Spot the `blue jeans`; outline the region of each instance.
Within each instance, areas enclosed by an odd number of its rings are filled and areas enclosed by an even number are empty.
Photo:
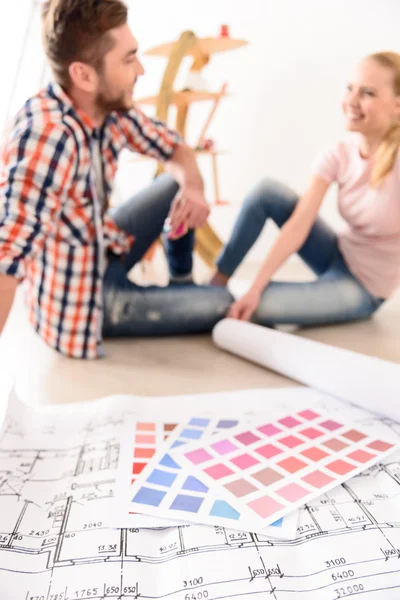
[[[210,286],[197,286],[193,284],[182,284],[165,287],[152,286],[148,287],[141,287],[129,281],[127,274],[136,263],[140,261],[153,242],[157,240],[161,234],[173,200],[179,188],[178,184],[168,175],[162,175],[149,187],[113,211],[113,217],[120,228],[135,236],[135,241],[130,251],[123,260],[111,254],[108,258],[108,264],[104,278],[104,312],[103,333],[104,337],[135,336],[156,336],[210,331],[217,322],[225,316],[233,299],[228,291]],[[170,273],[172,277],[188,275],[192,272],[194,232],[190,232],[176,241],[165,240],[165,244]]]
[[[253,317],[253,321],[262,325],[291,324],[310,326],[346,322],[370,317],[384,301],[371,294],[349,270],[339,249],[336,234],[318,218],[298,254],[317,276],[316,280],[311,282],[271,282],[265,289],[259,306]],[[231,276],[259,236],[269,217],[281,228],[292,214],[299,197],[291,190],[278,182],[268,179],[261,182],[246,198],[240,212],[230,239],[217,261],[219,272]]]

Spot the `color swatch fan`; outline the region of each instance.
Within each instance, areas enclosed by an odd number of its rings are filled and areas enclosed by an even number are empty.
[[[381,439],[375,435],[376,431],[354,427],[352,423],[336,420],[321,411],[306,408],[297,412],[248,427],[234,430],[203,443],[184,448],[178,456],[179,448],[172,453],[172,458],[180,461],[186,471],[206,486],[218,486],[220,496],[239,513],[236,527],[257,532],[266,525],[288,514],[299,507],[380,461],[383,457],[399,448],[399,441]],[[193,516],[193,520],[208,519],[208,509],[200,505]]]
[[[187,522],[193,522],[192,516],[202,507],[208,507],[208,519],[203,517],[195,522],[235,528],[240,512],[221,496],[218,484],[206,485],[187,470],[182,468],[179,462],[179,455],[172,456],[172,452],[183,448],[194,440],[208,442],[217,434],[238,426],[239,420],[230,418],[204,417],[192,417],[188,422],[178,426],[160,450],[140,470],[140,475],[128,482],[127,475],[131,468],[132,458],[137,452],[131,427],[127,428],[125,439],[121,447],[121,465],[117,485],[118,490],[112,524],[116,527],[142,527],[147,515],[160,520],[166,519],[165,525],[181,525]],[[278,519],[259,532],[271,538],[288,539],[295,537],[297,526],[298,514],[295,510],[291,515]],[[139,469],[134,463],[133,470]]]
[[[108,526],[126,528],[134,527],[141,528],[161,528],[178,525],[179,522],[154,517],[147,515],[137,514],[130,510],[123,510],[121,504],[121,498],[125,498],[133,484],[156,454],[164,445],[166,441],[178,425],[176,422],[144,421],[138,421],[131,419],[126,424],[124,436],[120,446],[118,471],[114,489],[115,501],[115,506],[112,506],[108,521]]]

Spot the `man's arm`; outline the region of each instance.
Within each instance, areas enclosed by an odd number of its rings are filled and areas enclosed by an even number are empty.
[[[203,180],[197,164],[194,151],[185,144],[181,143],[176,145],[173,153],[170,158],[166,163],[166,171],[170,173],[182,187],[187,186],[192,186],[204,190]]]
[[[195,228],[203,226],[206,222],[210,211],[204,196],[204,184],[199,170],[197,164],[194,151],[184,144],[178,144],[175,149],[171,157],[166,164],[166,170],[176,179],[180,186],[180,192],[174,201],[170,215],[172,231],[176,230],[182,223],[186,223],[189,228]]]
[[[65,197],[72,182],[75,164],[76,146],[73,138],[62,125],[39,122],[36,127],[34,123],[27,123],[25,128],[12,132],[4,147],[1,158],[2,168],[0,175],[0,331],[4,325],[18,284],[25,278],[27,263],[53,229]]]
[[[165,163],[166,169],[177,181],[180,186],[180,190],[173,204],[170,215],[172,226],[172,233],[183,224],[191,228],[200,227],[206,223],[209,213],[209,208],[204,196],[204,188],[202,178],[196,162],[195,153],[184,142],[177,132],[170,129],[163,123],[155,119],[151,119],[138,109],[134,108],[126,113],[120,113],[119,127],[122,134],[125,138],[127,146],[132,150],[155,158],[159,161]]]
[[[15,293],[18,283],[16,279],[10,276],[4,275],[0,275],[0,335],[5,324],[12,305]]]

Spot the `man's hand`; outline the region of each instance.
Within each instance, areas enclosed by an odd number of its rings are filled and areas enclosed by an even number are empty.
[[[227,316],[229,318],[244,321],[249,321],[251,317],[256,310],[260,302],[261,298],[261,294],[257,291],[253,290],[249,290],[244,296],[237,301],[233,303],[231,307]]]
[[[210,211],[209,207],[204,196],[203,187],[199,186],[187,184],[178,193],[172,204],[169,217],[171,222],[171,231],[173,235],[183,223],[190,229],[195,229],[203,226],[207,221]]]

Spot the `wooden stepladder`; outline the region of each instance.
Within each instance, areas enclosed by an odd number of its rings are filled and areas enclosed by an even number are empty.
[[[183,60],[188,56],[193,59],[190,69],[188,81],[201,81],[201,71],[209,62],[212,54],[228,51],[245,46],[248,42],[241,40],[234,40],[227,36],[203,38],[199,38],[191,31],[184,31],[177,41],[163,44],[147,51],[145,55],[166,57],[168,60],[161,83],[158,95],[139,99],[138,104],[155,106],[156,117],[164,122],[168,122],[169,111],[172,106],[176,107],[176,115],[175,128],[182,137],[186,139],[186,129],[190,106],[194,103],[209,101],[213,102],[211,110],[199,136],[197,144],[194,150],[200,154],[208,154],[211,158],[213,179],[214,197],[215,204],[224,204],[220,197],[220,193],[217,162],[218,153],[213,146],[207,148],[206,134],[222,99],[227,95],[225,83],[218,92],[211,92],[197,85],[191,86],[179,91],[174,91],[174,84]],[[215,260],[222,248],[222,242],[209,224],[196,231],[196,251],[205,262],[210,266],[214,265]],[[162,165],[158,165],[157,174],[162,173]]]

